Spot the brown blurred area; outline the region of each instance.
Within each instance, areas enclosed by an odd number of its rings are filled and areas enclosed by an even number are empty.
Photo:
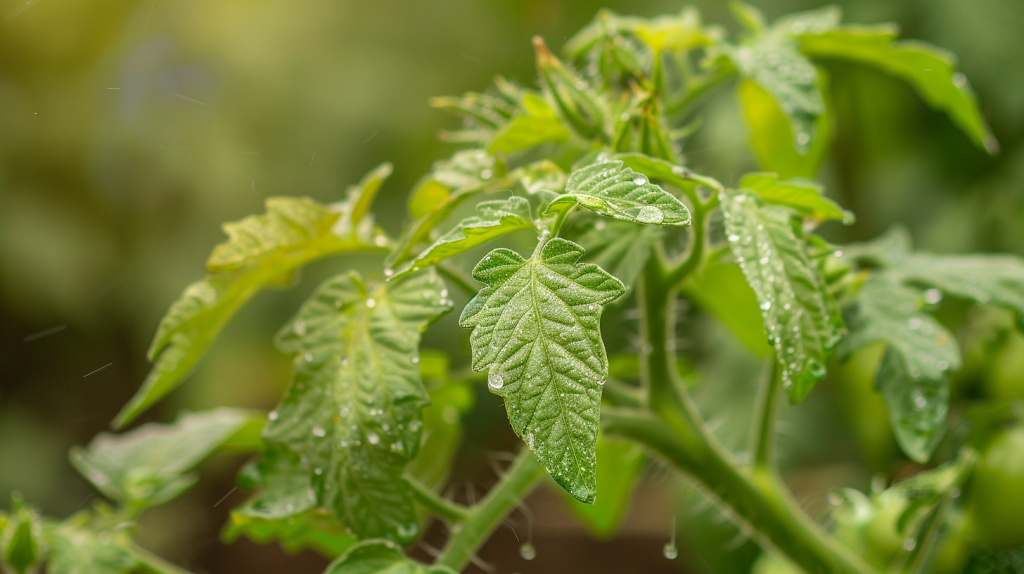
[[[662,0],[375,1],[281,0],[0,0],[0,507],[15,489],[50,516],[63,517],[88,506],[97,495],[67,462],[67,450],[101,432],[146,376],[146,347],[164,310],[187,283],[201,277],[206,254],[223,237],[219,224],[259,211],[268,195],[305,195],[331,202],[372,167],[390,160],[396,167],[375,208],[377,219],[392,234],[406,221],[404,198],[418,176],[454,150],[434,137],[454,121],[427,106],[428,97],[483,89],[496,73],[526,84],[535,83],[530,37],[539,33],[557,48],[601,7],[646,16],[678,11],[684,4]],[[840,136],[821,176],[831,195],[858,214],[857,226],[827,230],[838,241],[870,238],[897,221],[909,226],[920,246],[939,251],[1024,251],[1024,34],[1024,10],[1006,0],[842,1],[848,22],[897,21],[905,34],[955,50],[1003,149],[995,158],[976,150],[943,115],[928,109],[908,87],[879,73],[848,66],[832,74]],[[686,481],[650,465],[617,538],[595,541],[566,509],[562,498],[544,487],[527,501],[537,559],[520,558],[527,514],[517,512],[482,550],[476,572],[563,573],[745,572],[760,549],[706,505]],[[263,293],[229,325],[188,382],[140,420],[171,421],[178,411],[224,405],[271,409],[289,379],[289,359],[272,348],[270,339],[321,279],[346,268],[378,265],[365,255],[315,264],[292,291]],[[218,457],[201,466],[202,481],[184,497],[148,513],[139,528],[145,546],[198,573],[319,573],[328,561],[310,552],[291,558],[274,545],[219,542],[219,527],[245,494],[232,490],[241,459]],[[848,396],[825,384],[799,412],[784,412],[787,479],[808,511],[820,516],[828,487],[865,484],[874,471],[892,472],[896,455],[890,435],[875,436],[839,415]],[[738,446],[745,436],[750,381],[760,367],[720,327],[684,309],[682,345],[703,363],[697,394],[727,444]],[[480,495],[497,479],[486,456],[517,448],[498,398],[479,388],[450,488],[457,500]],[[728,88],[705,105],[706,122],[685,152],[695,168],[729,182],[754,167],[733,94]],[[425,344],[448,352],[457,367],[468,362],[464,338],[450,317],[427,333]],[[755,1],[770,17],[823,5],[809,0]],[[695,1],[706,21],[733,24],[723,2]],[[415,554],[426,559],[446,534],[435,524]],[[677,513],[678,560],[662,557]]]

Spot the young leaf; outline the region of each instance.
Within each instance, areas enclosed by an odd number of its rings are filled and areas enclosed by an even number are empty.
[[[585,250],[571,242],[556,238],[541,244],[529,260],[508,249],[495,249],[476,266],[472,276],[486,285],[465,307],[459,324],[470,329],[474,370],[489,369],[488,383],[491,391],[504,398],[512,428],[524,439],[557,482],[578,500],[592,503],[596,495],[595,445],[600,413],[601,386],[607,375],[608,364],[600,330],[601,308],[625,293],[622,283],[594,264],[578,264]]]
[[[842,320],[834,299],[828,292],[820,272],[807,253],[805,244],[795,233],[790,221],[790,211],[771,206],[763,206],[756,197],[748,193],[724,195],[722,202],[725,218],[725,228],[730,248],[757,296],[769,342],[775,348],[780,365],[783,385],[792,403],[801,402],[824,373],[829,352],[839,340],[843,327]]]
[[[0,533],[0,562],[6,569],[15,574],[24,574],[33,570],[37,564],[45,558],[46,551],[45,542],[43,538],[41,518],[36,510],[26,505],[21,499],[18,493],[12,494],[11,516],[7,517],[7,523]]]
[[[431,566],[416,562],[407,557],[400,546],[388,540],[366,540],[355,545],[342,556],[330,564],[323,574],[456,574],[454,570],[443,566]]]
[[[400,271],[393,276],[393,280],[419,269],[431,266],[474,247],[518,230],[531,229],[537,230],[533,220],[529,201],[525,198],[513,196],[503,200],[483,201],[476,206],[476,215],[466,218],[410,262]]]
[[[224,225],[229,240],[215,247],[206,263],[210,276],[188,286],[162,319],[148,353],[149,359],[155,363],[140,389],[115,418],[114,428],[121,428],[178,386],[190,372],[228,320],[254,295],[265,287],[291,285],[296,271],[308,262],[333,254],[378,249],[383,236],[372,237],[372,220],[365,216],[373,197],[390,171],[390,164],[385,164],[368,173],[359,186],[350,188],[348,200],[328,207],[307,198],[269,198],[266,203],[267,213]]]
[[[564,126],[549,103],[538,95],[527,91],[522,98],[522,111],[496,133],[487,148],[490,153],[501,152],[509,153],[525,149],[549,142],[558,143],[567,139],[572,133]]]
[[[786,206],[804,215],[819,220],[839,220],[846,224],[853,224],[854,218],[852,213],[843,209],[832,200],[824,196],[822,186],[813,181],[793,179],[780,182],[777,173],[757,172],[745,175],[741,180],[739,187],[756,193],[765,203]]]
[[[98,533],[91,530],[66,523],[49,528],[48,534],[51,544],[47,565],[47,574],[124,574],[132,571],[138,565],[138,561],[130,551],[111,537],[110,533]]]
[[[881,277],[872,277],[863,284],[849,316],[850,332],[838,346],[838,355],[844,359],[863,347],[882,341],[887,342],[888,348],[876,375],[876,386],[885,398],[898,442],[909,457],[918,462],[926,462],[939,441],[948,409],[949,391],[945,374],[961,367],[961,356],[955,337],[932,317],[919,311],[923,301],[917,293]]]
[[[651,249],[664,235],[661,229],[655,226],[640,226],[624,221],[606,221],[598,219],[589,230],[577,238],[578,243],[588,252],[588,261],[608,271],[623,283],[628,293],[636,283],[651,253]]]
[[[534,36],[533,41],[536,54],[537,67],[543,84],[565,121],[584,139],[605,138],[604,130],[605,114],[602,103],[596,94],[586,86],[586,81],[551,53],[539,36]]]
[[[295,353],[294,378],[279,406],[272,412],[263,439],[293,454],[288,469],[297,485],[304,474],[316,504],[329,509],[360,538],[383,537],[405,542],[414,538],[418,531],[411,498],[401,476],[404,466],[419,448],[421,426],[420,408],[429,402],[421,382],[417,355],[420,335],[429,323],[450,310],[452,303],[443,296],[444,284],[432,269],[368,289],[357,274],[340,275],[325,282],[277,337],[278,346],[283,352]],[[299,513],[308,508],[294,508]]]
[[[72,465],[106,496],[112,500],[140,509],[169,501],[193,485],[198,477],[188,472],[257,417],[256,413],[230,408],[221,408],[200,413],[185,413],[173,424],[150,423],[132,431],[119,435],[103,433],[94,438],[87,448],[73,447],[69,454]]]
[[[607,439],[604,435],[599,435],[596,448],[597,458],[597,479],[601,496],[592,504],[584,504],[566,495],[567,503],[570,510],[597,539],[606,540],[614,536],[620,524],[647,459],[643,451],[638,445],[627,442]]]
[[[577,170],[571,174],[566,184],[565,193],[553,200],[547,209],[548,213],[566,210],[577,203],[602,215],[638,223],[683,226],[690,225],[690,214],[686,206],[677,198],[649,181],[647,176],[624,167],[622,161],[600,161]]]
[[[800,36],[800,51],[814,58],[830,58],[850,60],[877,67],[910,83],[931,107],[944,111],[976,144],[992,153],[998,150],[998,144],[977,106],[976,99],[964,74],[956,70],[956,57],[950,52],[923,42],[913,40],[895,41],[898,29],[893,23],[873,26],[845,26],[835,29]]]

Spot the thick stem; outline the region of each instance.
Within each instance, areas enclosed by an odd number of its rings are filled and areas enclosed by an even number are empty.
[[[682,439],[660,420],[635,410],[606,408],[602,414],[602,425],[605,432],[640,442],[677,468],[689,474],[702,484],[712,496],[718,499],[737,524],[746,525],[760,542],[774,547],[807,572],[814,574],[879,574],[859,557],[820,530],[800,509],[774,473],[756,469],[744,469],[723,450],[711,441]]]
[[[404,478],[409,485],[416,500],[433,513],[438,516],[452,522],[456,522],[465,518],[469,512],[468,508],[450,501],[441,497],[427,486],[418,480],[410,476]]]
[[[438,557],[436,563],[459,571],[467,565],[476,551],[506,517],[535,486],[544,475],[545,471],[532,452],[524,446],[500,481],[486,496],[480,503],[472,508],[463,521],[453,527],[451,536],[443,551]]]
[[[779,383],[779,374],[778,363],[773,352],[769,357],[765,369],[765,374],[762,382],[755,414],[757,418],[754,427],[752,440],[753,452],[753,461],[755,468],[767,469],[771,467],[774,454],[775,420],[777,410]]]

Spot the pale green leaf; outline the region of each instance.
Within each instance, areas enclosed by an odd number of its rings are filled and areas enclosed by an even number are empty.
[[[780,181],[777,173],[757,172],[745,175],[741,180],[739,187],[756,193],[765,203],[786,206],[804,215],[819,220],[839,220],[846,224],[853,224],[854,218],[852,213],[843,209],[833,201],[823,195],[823,187],[814,181],[795,179]]]
[[[624,516],[637,482],[640,477],[647,458],[642,449],[636,444],[619,440],[609,440],[603,434],[598,437],[596,449],[597,461],[597,482],[600,494],[593,504],[584,504],[565,494],[569,509],[597,539],[607,540],[614,536]]]
[[[191,471],[200,462],[262,415],[250,411],[228,408],[220,408],[199,413],[185,413],[173,424],[150,423],[123,434],[100,433],[86,448],[72,447],[69,456],[74,467],[106,496],[114,501],[140,508],[167,502],[194,484],[197,478]]]
[[[725,216],[725,228],[729,246],[757,297],[769,343],[775,348],[780,367],[783,386],[793,403],[800,402],[824,374],[829,352],[839,340],[844,325],[833,297],[827,291],[823,277],[809,256],[803,240],[797,236],[791,224],[789,211],[775,206],[763,206],[757,197],[746,192],[723,196],[722,204]]]
[[[686,206],[677,198],[649,181],[647,176],[624,167],[622,161],[600,161],[577,170],[570,175],[565,187],[565,193],[553,200],[546,210],[550,213],[565,210],[577,203],[602,215],[643,224],[686,226],[690,224],[690,213]]]
[[[293,380],[279,406],[272,412],[263,439],[293,455],[280,457],[293,483],[301,486],[303,475],[309,488],[287,488],[307,498],[293,501],[295,513],[308,510],[307,500],[327,509],[361,538],[382,537],[408,542],[418,533],[411,497],[401,475],[406,463],[418,452],[422,424],[420,410],[429,400],[421,381],[418,360],[420,333],[431,322],[450,310],[452,303],[443,296],[444,284],[431,269],[369,289],[355,273],[337,276],[321,285],[292,321],[279,334],[276,342],[282,351],[296,354]]]
[[[926,43],[914,40],[895,41],[898,30],[897,26],[884,24],[872,26],[846,26],[818,33],[809,33],[800,37],[800,50],[813,58],[830,58],[850,60],[877,67],[910,83],[931,107],[944,111],[976,144],[993,153],[998,149],[998,144],[978,108],[975,96],[965,75],[957,70],[956,57],[950,52]]]
[[[848,317],[850,332],[838,346],[838,355],[845,359],[858,350],[878,342],[885,342],[888,347],[876,376],[876,386],[885,399],[897,440],[908,456],[919,462],[925,462],[938,444],[948,411],[949,393],[946,374],[961,367],[961,356],[955,337],[932,317],[919,311],[923,303],[919,293],[880,277],[872,277],[863,284]]]
[[[49,528],[50,550],[47,563],[47,574],[123,574],[134,571],[138,561],[132,553],[116,540],[111,532],[97,532],[84,528],[77,528],[70,524],[63,524]]]
[[[606,380],[608,365],[599,325],[602,308],[625,292],[622,283],[594,264],[578,264],[585,251],[574,243],[556,237],[540,246],[529,260],[508,249],[495,249],[474,268],[473,277],[487,285],[466,305],[459,324],[473,329],[471,335],[474,370],[489,369],[489,389],[504,398],[512,428],[523,438],[559,484],[580,501],[592,502],[596,494],[596,472],[595,449],[600,411],[601,384]]]
[[[692,276],[683,286],[683,291],[703,310],[722,322],[737,339],[749,350],[759,356],[767,356],[772,348],[766,343],[764,325],[757,297],[748,284],[741,268],[737,264],[724,262],[718,257],[713,257],[707,262],[699,273]]]
[[[529,148],[544,143],[558,143],[567,139],[572,133],[565,127],[548,102],[538,95],[527,91],[522,98],[522,110],[497,132],[488,146],[488,151],[492,153],[499,152],[509,153]]]
[[[476,214],[466,218],[421,253],[393,276],[395,280],[413,271],[431,266],[474,247],[516,231],[530,229],[536,230],[528,199],[513,196],[503,200],[495,200],[480,202],[476,207]]]
[[[516,169],[509,175],[515,182],[516,189],[534,195],[549,193],[558,194],[564,187],[567,179],[565,172],[553,162],[545,159]]]
[[[454,143],[468,143],[485,148],[499,130],[504,129],[516,114],[522,110],[522,100],[527,91],[499,76],[495,80],[495,87],[486,93],[469,92],[461,96],[432,98],[430,104],[434,107],[447,110],[463,118],[463,127],[456,131],[443,131],[440,135],[443,140]]]
[[[766,27],[766,23],[764,15],[759,9],[752,5],[738,0],[731,0],[728,4],[729,9],[737,20],[741,24],[749,31],[753,33],[762,33]]]
[[[323,574],[457,574],[452,570],[443,566],[431,566],[414,561],[406,556],[399,545],[387,540],[367,540],[355,545],[343,555],[329,565]]]
[[[589,230],[578,237],[577,241],[587,252],[589,261],[608,271],[622,282],[628,292],[635,286],[654,246],[664,235],[661,229],[655,226],[639,226],[627,221],[606,221],[598,219]]]
[[[408,210],[413,219],[419,220],[429,215],[445,203],[452,194],[462,189],[479,186],[493,177],[495,168],[494,158],[484,150],[478,149],[457,151],[451,158],[434,162],[431,172],[427,174],[417,183],[408,200]]]

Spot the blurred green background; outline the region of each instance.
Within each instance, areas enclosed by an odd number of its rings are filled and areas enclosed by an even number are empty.
[[[455,121],[426,106],[428,97],[483,89],[496,73],[531,86],[536,81],[530,37],[539,33],[556,49],[601,7],[646,16],[678,11],[684,4],[657,0],[599,2],[559,0],[476,1],[178,0],[4,0],[0,2],[0,499],[17,489],[51,516],[65,516],[91,503],[92,491],[67,463],[66,450],[102,431],[146,375],[145,349],[163,311],[187,283],[202,276],[206,254],[223,237],[218,224],[259,211],[270,195],[304,195],[333,202],[366,171],[388,159],[396,167],[375,208],[379,223],[394,235],[405,220],[404,195],[432,162],[454,151],[434,134]],[[906,37],[926,40],[955,51],[1003,150],[993,158],[973,147],[945,116],[928,109],[909,87],[878,72],[851,65],[833,65],[831,90],[837,109],[838,138],[820,177],[833,197],[858,214],[856,226],[826,230],[838,241],[872,238],[897,221],[909,226],[919,247],[937,251],[1008,251],[1024,255],[1024,11],[1016,0],[853,0],[840,3],[851,22],[897,21]],[[556,496],[542,492],[531,499],[537,560],[522,562],[511,530],[502,528],[480,555],[502,572],[604,572],[743,571],[758,549],[694,504],[686,488],[656,469],[649,473],[617,541],[601,545],[573,523]],[[288,358],[273,350],[269,339],[322,277],[342,269],[374,262],[364,257],[315,265],[295,290],[263,293],[229,326],[189,382],[145,418],[169,421],[178,410],[223,404],[270,408],[288,380]],[[226,547],[218,541],[219,524],[244,495],[230,492],[239,460],[219,459],[204,466],[204,479],[192,493],[145,518],[140,535],[149,547],[198,572],[320,572],[325,561],[309,553],[290,562],[278,548],[241,542]],[[892,472],[892,440],[856,417],[836,417],[850,398],[841,386],[825,385],[801,411],[789,415],[787,461],[790,484],[811,512],[822,512],[825,489],[846,481],[862,487],[872,471]],[[706,359],[698,389],[702,403],[719,414],[724,434],[742,436],[751,376],[759,364],[705,317],[687,315],[685,346]],[[692,167],[730,183],[755,168],[732,89],[726,87],[701,107],[707,121],[684,150]],[[511,446],[498,399],[481,393],[466,436],[505,435],[463,447],[458,492],[482,491],[494,478],[479,453]],[[660,556],[673,515],[663,496],[679,499],[681,559],[670,563]],[[824,4],[805,0],[754,1],[770,18]],[[736,28],[723,2],[695,2],[706,20]],[[465,347],[453,337],[427,337],[427,344],[450,351],[457,366],[465,363]]]

